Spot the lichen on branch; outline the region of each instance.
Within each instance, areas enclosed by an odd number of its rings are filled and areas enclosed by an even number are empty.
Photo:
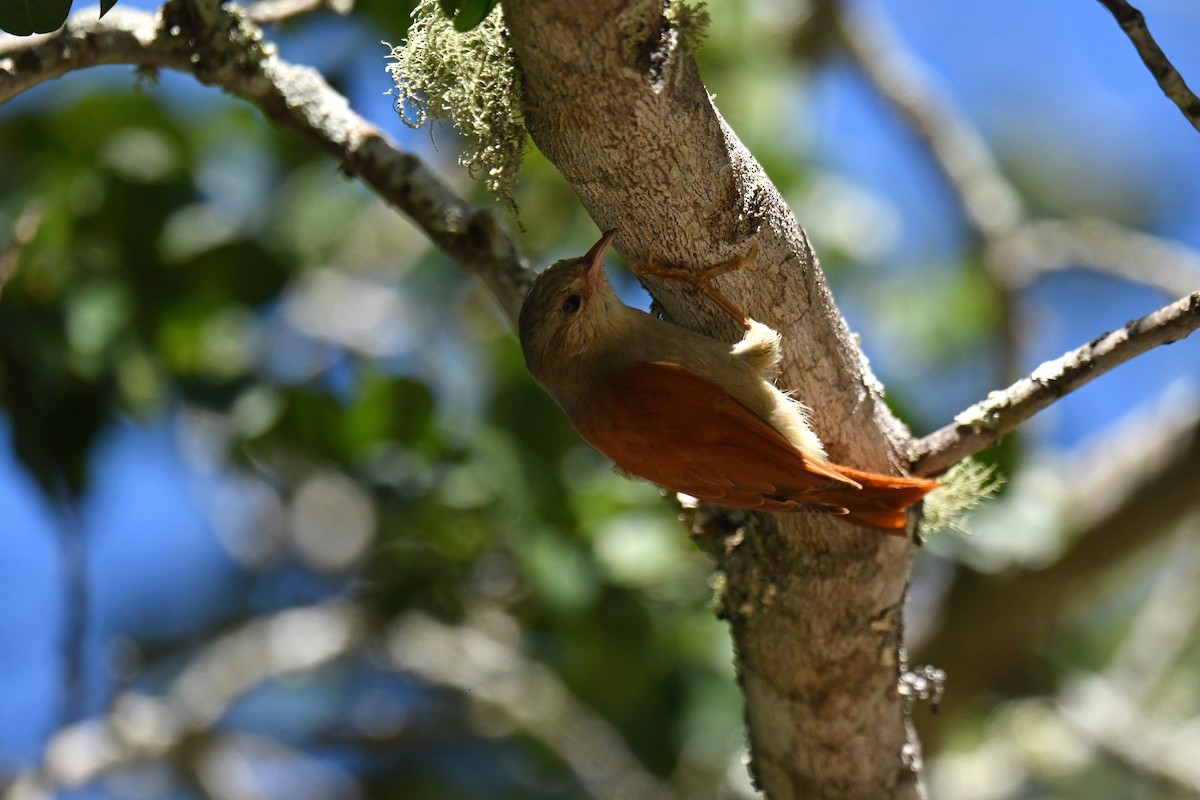
[[[526,133],[520,109],[519,74],[509,42],[501,7],[497,6],[479,25],[465,32],[455,30],[453,21],[442,12],[437,0],[422,0],[414,10],[406,44],[392,49],[388,70],[395,84],[400,118],[411,127],[420,127],[431,119],[450,118],[466,139],[458,160],[473,178],[481,178],[488,190],[515,214],[516,210],[513,192],[526,147]]]
[[[943,485],[927,497],[924,503],[920,531],[922,538],[927,540],[943,532],[954,530],[965,533],[964,520],[972,510],[999,492],[1005,482],[1003,478],[996,475],[996,465],[985,465],[971,458],[967,458],[955,465],[939,479]]]

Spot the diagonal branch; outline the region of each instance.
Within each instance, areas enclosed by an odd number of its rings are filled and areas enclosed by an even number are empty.
[[[837,3],[838,32],[847,52],[883,99],[898,113],[924,146],[956,198],[967,225],[981,245],[982,262],[992,285],[999,319],[1000,348],[995,381],[1002,384],[1018,377],[1018,319],[1009,276],[1015,271],[1011,250],[997,246],[1022,226],[1027,216],[1020,194],[1002,172],[984,138],[939,90],[925,68],[902,44],[883,14],[853,7],[847,3]]]
[[[1124,765],[1171,790],[1166,796],[1194,797],[1200,794],[1200,767],[1195,757],[1200,741],[1200,736],[1193,727],[1185,723],[1174,724],[1151,717],[1143,707],[1104,677],[1078,677],[1067,688],[1059,702],[1059,707],[1065,721],[1090,744]]]
[[[1181,340],[1200,326],[1200,291],[1183,298],[1040,366],[1033,373],[956,415],[954,422],[914,442],[914,469],[917,474],[930,475],[939,473],[961,460],[994,444],[1015,427],[1064,395],[1117,366],[1157,346]]]
[[[881,15],[839,7],[839,33],[849,53],[881,95],[911,127],[954,192],[970,228],[980,240],[987,271],[1005,297],[1041,272],[1075,264],[1155,286],[1174,296],[1192,292],[1200,277],[1200,256],[1184,247],[1107,222],[1080,219],[1031,221],[1017,192],[1001,171],[979,133],[943,98],[919,63],[909,55]],[[935,474],[991,444],[1063,394],[1152,347],[1190,333],[1199,323],[1195,318],[1195,294],[1051,363],[957,416],[955,422],[914,443],[920,474]],[[1182,311],[1182,316],[1171,315],[1170,310]],[[1011,326],[1010,311],[1004,315]]]
[[[381,131],[354,112],[349,105],[315,70],[279,59],[270,45],[263,45],[261,31],[239,15],[235,7],[225,7],[228,37],[218,37],[164,23],[161,16],[117,7],[100,20],[93,9],[72,15],[62,29],[51,35],[24,39],[0,36],[0,103],[71,71],[102,65],[122,64],[180,70],[256,105],[277,124],[305,139],[338,162],[345,172],[359,177],[382,198],[406,214],[440,248],[465,269],[483,281],[513,323],[533,274],[492,210],[473,207],[459,197],[417,157],[396,147]],[[197,57],[196,46],[221,40],[226,63],[215,63],[212,57]]]
[[[1001,330],[1006,347],[1001,382],[1007,383],[1019,375],[1015,357],[1017,322],[1012,293],[1044,272],[1075,266],[1110,274],[1158,288],[1172,298],[1188,294],[1200,283],[1200,255],[1184,246],[1106,221],[1084,219],[1030,220],[1019,193],[1003,173],[982,136],[939,90],[925,68],[907,51],[883,15],[839,3],[837,12],[840,37],[847,51],[877,91],[911,129],[955,195],[968,226],[980,242],[982,260],[995,289],[1001,312]]]
[[[1193,93],[1152,36],[1145,22],[1144,14],[1124,0],[1099,0],[1112,14],[1135,47],[1143,62],[1154,77],[1165,95],[1176,105],[1192,125],[1200,132],[1200,99]]]

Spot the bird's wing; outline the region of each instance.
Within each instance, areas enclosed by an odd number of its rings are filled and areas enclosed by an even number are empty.
[[[607,375],[595,405],[574,421],[581,434],[625,472],[703,500],[736,507],[786,511],[800,505],[813,505],[844,514],[846,510],[819,495],[831,489],[856,490],[860,485],[827,462],[812,459],[793,446],[763,418],[718,385],[672,362],[645,362]]]

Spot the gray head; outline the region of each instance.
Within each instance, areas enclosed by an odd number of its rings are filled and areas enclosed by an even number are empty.
[[[539,275],[525,299],[519,316],[519,337],[528,368],[535,378],[544,384],[552,371],[585,354],[603,332],[614,304],[620,303],[607,279],[603,267],[605,254],[615,235],[615,231],[608,231],[583,257],[556,262]]]

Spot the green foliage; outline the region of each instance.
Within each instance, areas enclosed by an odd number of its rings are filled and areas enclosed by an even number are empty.
[[[361,15],[372,22],[376,29],[395,35],[394,32],[406,30],[411,21],[412,12],[420,0],[355,0],[354,11],[356,15]]]
[[[68,16],[73,0],[0,0],[0,30],[19,36],[52,32],[62,26]],[[102,13],[108,9],[102,6]],[[110,6],[116,0],[111,0]]]
[[[698,2],[693,5],[681,0],[675,0],[667,5],[665,16],[676,31],[681,45],[685,52],[694,55],[700,51],[708,35],[708,28],[711,22],[711,16],[704,2]]]
[[[164,262],[149,231],[160,231],[200,193],[191,176],[196,154],[185,127],[144,96],[85,99],[48,117],[24,116],[10,119],[0,132],[0,147],[28,154],[0,183],[11,216],[35,198],[44,210],[45,223],[25,249],[0,309],[0,362],[5,404],[21,410],[14,433],[17,447],[43,486],[78,492],[87,482],[82,467],[92,440],[111,412],[144,413],[161,403],[161,376],[168,371],[193,380],[187,387],[203,391],[238,377],[214,372],[199,350],[206,328],[233,304],[258,302],[276,292],[283,279],[269,252],[247,239],[234,236],[222,246]],[[255,265],[253,271],[237,268],[239,258]],[[138,149],[139,159],[126,158],[131,147]]]
[[[0,147],[24,155],[0,176],[0,221],[6,225],[35,197],[45,208],[41,229],[24,250],[0,303],[0,398],[22,458],[47,488],[85,495],[96,478],[85,471],[95,441],[123,417],[160,421],[182,408],[216,432],[205,441],[222,473],[270,490],[289,514],[314,475],[345,475],[366,495],[375,522],[368,552],[350,569],[321,578],[385,621],[419,610],[460,622],[479,606],[500,606],[529,632],[529,652],[630,742],[639,760],[664,774],[675,768],[685,745],[725,752],[741,740],[736,722],[703,735],[682,732],[680,719],[736,719],[737,698],[726,634],[707,606],[709,562],[690,543],[656,488],[623,480],[573,432],[554,403],[528,377],[515,338],[499,326],[485,293],[356,183],[346,181],[330,164],[229,101],[191,100],[190,110],[172,110],[154,87],[133,93],[115,90],[0,119]],[[549,184],[529,199],[575,241],[532,233],[526,250],[542,263],[558,256],[537,248],[580,249],[594,232],[540,157],[530,167]],[[246,582],[264,593],[279,558],[303,564],[299,543],[260,563],[248,561]],[[379,334],[352,336],[376,296],[397,298]],[[508,736],[521,751],[534,753],[540,773],[562,779],[564,766],[528,741]],[[365,289],[345,303],[317,276],[331,272]],[[389,354],[380,354],[387,326],[413,329]],[[428,776],[410,768],[391,778],[406,788]],[[433,779],[429,797],[456,796]],[[521,789],[498,788],[492,796],[529,797]],[[308,302],[319,311],[312,320],[299,311]],[[467,351],[477,353],[475,367],[461,363]]]
[[[36,33],[51,33],[62,26],[70,13],[74,0],[0,0],[0,30],[20,37]],[[118,0],[100,0],[100,18],[115,6]]]
[[[438,0],[439,7],[448,19],[453,20],[455,30],[462,32],[467,32],[480,25],[498,3],[498,0]]]

